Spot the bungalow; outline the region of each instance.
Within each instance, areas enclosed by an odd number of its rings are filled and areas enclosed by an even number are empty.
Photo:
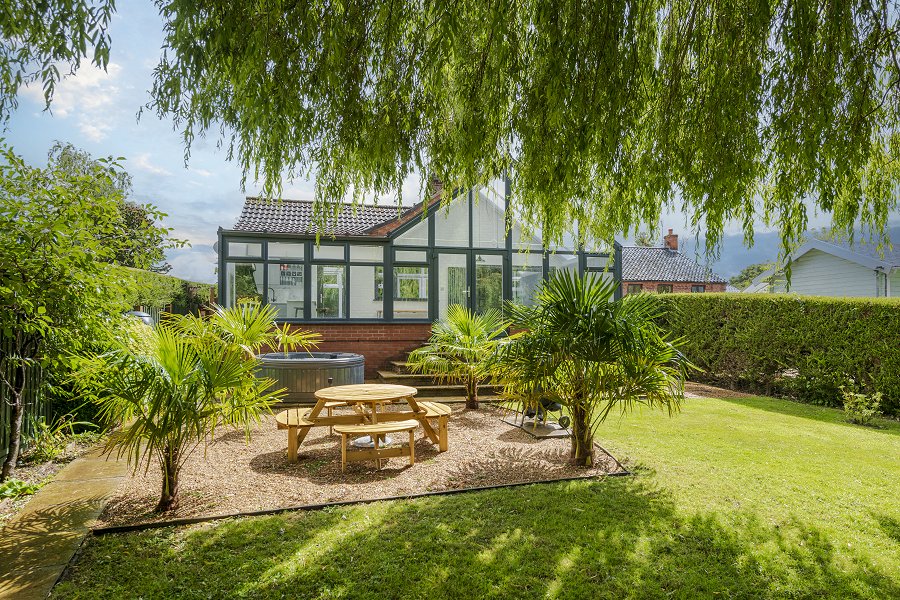
[[[758,292],[790,293],[804,295],[847,297],[900,297],[900,251],[886,249],[880,254],[874,245],[836,241],[826,241],[814,238],[807,241],[791,255],[791,276],[789,284],[782,271],[773,275],[773,269],[761,273],[745,291]]]
[[[322,351],[352,350],[365,355],[368,377],[428,339],[432,321],[445,316],[448,306],[459,303],[477,311],[501,307],[505,299],[528,304],[539,284],[555,271],[562,269],[618,281],[621,247],[616,244],[580,249],[569,243],[546,249],[539,235],[530,234],[514,220],[508,207],[509,185],[497,179],[491,185],[456,194],[447,207],[440,207],[441,189],[437,189],[428,202],[402,212],[395,207],[342,205],[323,232],[313,223],[313,202],[293,200],[267,201],[248,197],[233,229],[218,229],[220,302],[227,306],[248,297],[276,307],[280,321],[300,324],[323,335]]]
[[[621,252],[622,258],[622,284],[626,294],[646,292],[661,293],[688,293],[725,292],[727,283],[725,279],[679,252],[678,236],[669,228],[662,247],[623,247]]]

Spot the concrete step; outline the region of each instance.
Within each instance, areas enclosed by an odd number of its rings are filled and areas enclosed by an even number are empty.
[[[420,386],[414,386],[418,391],[417,398],[421,398],[432,397],[436,398],[455,397],[464,397],[465,393],[465,387],[461,385],[424,385]],[[494,398],[500,393],[500,386],[488,385],[480,385],[478,391],[479,398]]]
[[[442,381],[430,375],[422,374],[398,373],[391,371],[378,371],[378,380],[382,383],[414,386],[412,387],[435,385],[441,385]]]

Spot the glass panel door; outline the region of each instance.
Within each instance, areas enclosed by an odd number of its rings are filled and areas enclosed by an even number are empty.
[[[479,314],[491,309],[503,310],[503,256],[498,254],[475,254],[475,309]]]
[[[467,253],[447,253],[443,252],[438,255],[437,263],[438,275],[438,315],[440,319],[446,317],[448,307],[453,304],[468,306],[470,293],[469,289],[467,264],[468,260]]]

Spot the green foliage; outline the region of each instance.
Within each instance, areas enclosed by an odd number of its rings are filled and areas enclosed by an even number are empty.
[[[739,274],[730,278],[729,282],[737,288],[742,290],[746,288],[752,283],[755,278],[765,271],[773,267],[775,263],[771,262],[765,262],[748,265]]]
[[[412,372],[428,373],[444,380],[463,383],[466,387],[466,400],[468,408],[478,408],[478,386],[490,373],[489,359],[495,348],[499,338],[505,334],[508,324],[497,309],[491,309],[481,313],[472,312],[462,305],[454,304],[447,308],[447,316],[433,324],[431,336],[426,344],[410,353],[408,360],[408,366]]]
[[[73,415],[63,415],[52,424],[48,424],[43,418],[33,419],[33,434],[23,457],[27,462],[36,463],[41,463],[55,460],[65,453],[69,442],[82,438],[89,438],[94,437],[90,433],[86,436],[82,434],[76,433],[76,428],[97,428],[94,424],[82,421],[76,421]]]
[[[860,393],[841,387],[844,409],[848,422],[863,425],[871,425],[874,419],[881,414],[880,409],[882,398],[882,392],[877,392],[870,394]]]
[[[158,511],[175,509],[178,501],[178,479],[183,464],[197,447],[208,442],[220,426],[249,429],[283,394],[283,390],[268,390],[275,381],[255,376],[259,362],[255,355],[264,347],[308,347],[316,337],[312,334],[279,329],[273,321],[278,311],[269,306],[244,303],[228,309],[219,308],[209,319],[191,315],[173,316],[152,328],[133,325],[125,331],[114,350],[93,357],[75,374],[85,393],[92,395],[101,408],[101,416],[107,423],[122,424],[122,430],[109,438],[108,450],[116,449],[136,467],[156,461],[162,470],[163,482]]]
[[[895,341],[900,338],[900,302],[892,299],[856,299],[803,297],[775,294],[695,294],[652,297],[659,305],[659,324],[674,336],[684,338],[682,352],[703,370],[696,378],[733,387],[789,397],[805,402],[838,407],[842,405],[840,388],[852,382],[868,395],[879,391],[884,395],[883,410],[888,414],[900,416],[900,352]]]
[[[109,62],[110,40],[108,28],[114,10],[115,0],[43,0],[39,2],[8,2],[0,10],[0,118],[5,120],[17,106],[17,93],[22,85],[41,84],[48,108],[56,85],[64,75],[60,70],[68,67],[68,74],[74,74],[83,60],[90,57],[93,65],[105,69]]]
[[[635,237],[635,245],[641,247],[653,247],[656,245],[653,237],[650,232],[644,231],[640,231]]]
[[[33,484],[14,478],[10,478],[0,483],[0,499],[15,499],[22,496],[31,495],[35,493],[41,488],[43,484]]]
[[[542,399],[562,404],[571,415],[573,425],[571,454],[576,463],[591,467],[594,456],[593,438],[598,428],[616,408],[623,414],[640,405],[666,409],[670,414],[677,410],[683,395],[683,381],[690,366],[678,351],[678,344],[669,341],[653,322],[659,315],[650,294],[629,295],[620,300],[612,301],[617,284],[596,278],[583,278],[569,271],[557,271],[538,293],[534,306],[508,305],[512,326],[523,332],[500,347],[494,366],[495,373],[504,385],[504,396],[535,410]]]
[[[432,2],[253,3],[158,1],[165,24],[165,52],[156,70],[149,109],[174,121],[188,146],[203,132],[219,130],[247,176],[265,181],[264,195],[278,196],[284,174],[315,176],[318,217],[323,225],[345,196],[398,194],[405,177],[414,174],[441,179],[447,189],[465,188],[511,169],[514,214],[537,227],[552,246],[566,230],[604,240],[658,221],[666,208],[682,208],[714,249],[729,219],[741,222],[749,241],[757,218],[779,228],[784,252],[801,239],[810,205],[833,214],[833,227],[848,231],[857,220],[882,235],[900,177],[898,147],[900,12],[890,3],[789,2],[785,0],[707,3],[690,0],[587,2],[553,0]]]

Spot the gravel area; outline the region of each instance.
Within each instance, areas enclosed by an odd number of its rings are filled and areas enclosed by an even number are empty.
[[[180,507],[164,518],[169,519],[252,511],[326,502],[365,499],[451,489],[584,476],[599,476],[624,470],[620,464],[600,447],[596,448],[597,465],[589,470],[573,466],[568,461],[569,439],[536,439],[520,429],[501,422],[502,409],[483,404],[480,410],[469,410],[454,404],[449,426],[449,451],[440,454],[418,429],[416,444],[416,465],[410,466],[406,457],[389,459],[378,472],[373,461],[349,463],[345,473],[340,472],[340,436],[330,436],[326,427],[313,428],[301,446],[298,463],[290,464],[286,458],[287,432],[276,428],[273,416],[251,431],[251,441],[247,444],[243,433],[231,431],[220,433],[204,452],[201,447],[189,460],[182,473],[180,484]],[[157,501],[162,480],[155,465],[147,473],[142,469],[127,479],[101,516],[99,526],[162,520],[151,512]]]
[[[685,396],[697,398],[701,397],[725,399],[736,399],[753,397],[755,395],[738,391],[695,382],[685,382]]]

